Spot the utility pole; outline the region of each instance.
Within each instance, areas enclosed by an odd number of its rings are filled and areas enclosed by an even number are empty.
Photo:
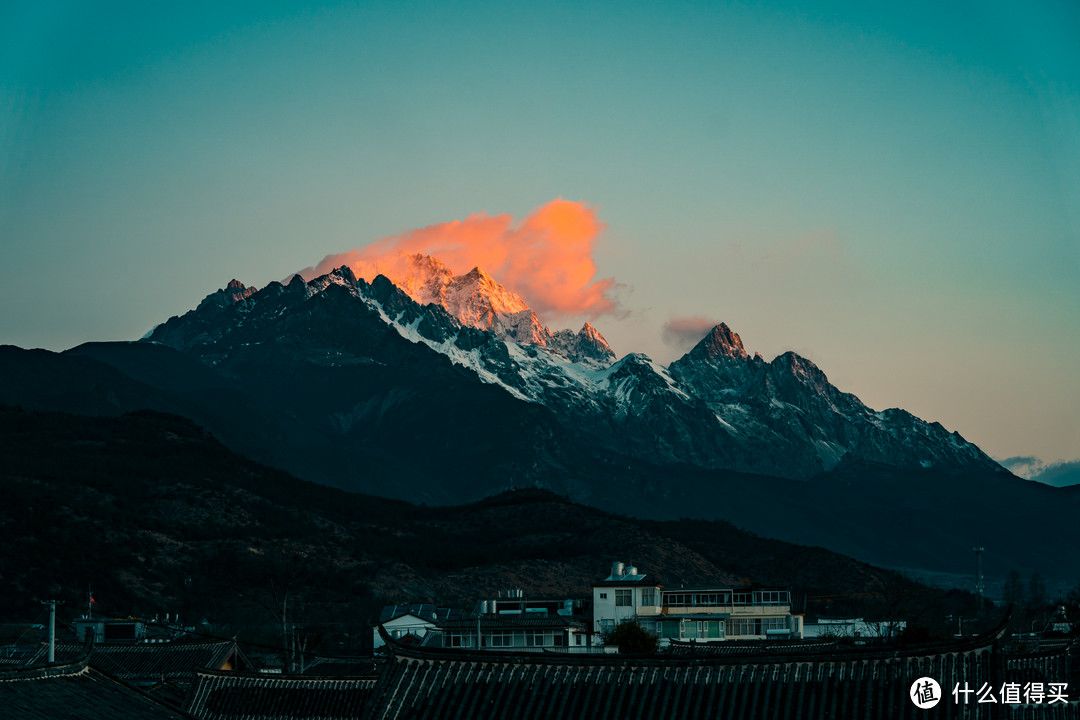
[[[48,600],[46,601],[41,601],[41,604],[50,606],[49,634],[48,661],[50,664],[55,662],[55,619],[56,605],[61,605],[65,602],[57,600]]]

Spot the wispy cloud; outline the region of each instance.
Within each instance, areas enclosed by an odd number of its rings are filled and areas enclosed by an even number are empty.
[[[1037,457],[1029,456],[1016,456],[999,461],[1001,465],[1020,477],[1059,487],[1080,484],[1080,460],[1062,462],[1046,464]]]
[[[719,322],[700,316],[673,317],[662,326],[661,335],[663,342],[670,347],[680,352],[686,352],[706,336],[712,328],[716,326]]]

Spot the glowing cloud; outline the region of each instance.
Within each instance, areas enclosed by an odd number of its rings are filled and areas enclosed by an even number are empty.
[[[522,296],[540,316],[596,316],[615,311],[618,305],[610,295],[615,283],[613,278],[595,280],[596,265],[592,257],[595,242],[605,226],[598,219],[594,210],[582,203],[558,198],[536,209],[519,221],[507,214],[490,216],[484,213],[474,214],[464,219],[427,226],[382,239],[347,253],[327,256],[318,265],[300,272],[306,280],[347,264],[357,276],[370,280],[380,273],[392,279],[403,274],[406,256],[419,253],[436,257],[457,276],[478,266],[512,291]]]

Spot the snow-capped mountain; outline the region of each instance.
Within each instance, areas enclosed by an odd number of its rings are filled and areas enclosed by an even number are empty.
[[[424,346],[518,400],[544,407],[571,433],[601,449],[655,463],[718,468],[805,479],[832,468],[844,458],[904,467],[956,466],[995,469],[997,464],[961,437],[900,410],[871,411],[854,396],[837,390],[814,364],[792,352],[769,361],[747,354],[738,335],[720,324],[683,357],[667,368],[638,353],[617,360],[603,337],[589,323],[577,333],[547,330],[523,300],[477,268],[457,278],[435,258],[415,255],[396,283],[381,275],[367,283],[345,267],[307,282],[297,275],[286,285],[275,283],[255,292],[236,281],[209,297],[197,309],[157,327],[148,339],[194,355],[212,366],[234,367],[243,359],[287,342],[309,354],[310,363],[376,365],[386,361],[357,338],[334,338],[349,327],[342,318],[350,312],[367,317],[364,333],[389,330],[417,346]],[[337,412],[343,426],[371,409],[363,401]]]
[[[464,326],[491,331],[499,337],[525,344],[540,346],[574,361],[599,366],[610,364],[615,358],[615,354],[600,333],[589,322],[577,333],[567,330],[552,332],[542,324],[535,313],[520,296],[507,289],[478,267],[456,278],[449,269],[435,257],[418,254],[404,256],[403,266],[389,272],[388,279],[420,305],[435,304],[443,307]]]
[[[767,363],[759,354],[749,357],[738,335],[721,323],[690,351],[670,366],[671,375],[686,391],[703,400],[739,444],[782,457],[786,475],[796,477],[816,469],[830,470],[847,455],[866,461],[901,467],[948,465],[970,465],[991,468],[997,465],[974,445],[936,423],[926,423],[900,408],[876,412],[865,406],[856,396],[838,390],[815,364],[793,352],[786,352]]]

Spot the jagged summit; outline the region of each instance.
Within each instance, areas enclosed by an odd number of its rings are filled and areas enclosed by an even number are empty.
[[[223,308],[230,306],[249,297],[256,292],[256,288],[247,286],[239,280],[234,278],[224,288],[212,293],[203,299],[199,306],[201,308],[208,308],[212,307]]]
[[[500,315],[508,315],[530,310],[527,303],[519,296],[505,288],[479,267],[475,267],[467,273],[456,277],[438,258],[419,254],[407,255],[402,270],[387,270],[384,274],[396,285],[421,305],[432,303],[442,305],[464,324],[486,330],[492,328]]]
[[[412,254],[367,282],[345,265],[307,282],[272,283],[256,293],[237,281],[209,296],[196,310],[156,327],[149,340],[197,355],[206,364],[224,367],[269,348],[298,353],[311,367],[388,367],[417,362],[426,368],[431,350],[470,372],[483,383],[501,386],[512,397],[547,409],[576,434],[602,447],[650,462],[684,464],[806,479],[833,468],[846,459],[908,468],[965,466],[992,469],[998,467],[976,447],[940,427],[899,411],[873,411],[853,396],[836,388],[813,362],[790,351],[769,361],[748,354],[739,335],[721,322],[688,353],[667,367],[635,353],[618,361],[600,333],[588,322],[579,331],[547,329],[523,300],[478,267],[458,277],[436,258]],[[392,400],[388,397],[348,408],[324,421],[346,433],[360,417]]]
[[[711,359],[718,357],[726,357],[747,360],[749,356],[744,347],[739,335],[731,330],[725,323],[719,323],[690,352],[690,354]]]
[[[439,304],[463,325],[493,332],[497,335],[520,343],[536,345],[575,361],[606,365],[616,358],[606,339],[589,323],[577,334],[567,330],[551,332],[539,319],[523,298],[508,289],[479,267],[475,267],[465,274],[457,276],[436,257],[420,254],[403,256],[403,262],[383,272],[387,278],[419,304]]]

